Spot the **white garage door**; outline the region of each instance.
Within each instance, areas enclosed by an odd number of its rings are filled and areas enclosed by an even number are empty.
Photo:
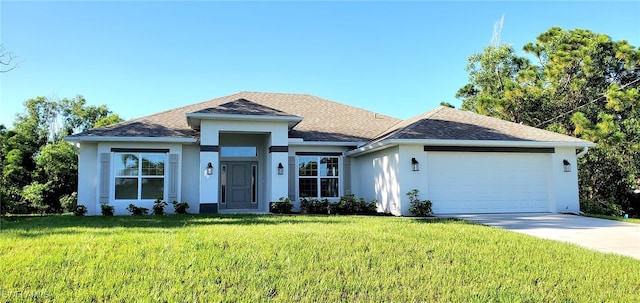
[[[508,212],[550,212],[549,198],[550,154],[538,153],[489,153],[467,152],[428,152],[428,162],[426,168],[428,172],[428,194],[421,199],[430,199],[433,203],[433,212],[437,214],[446,213],[485,213]]]

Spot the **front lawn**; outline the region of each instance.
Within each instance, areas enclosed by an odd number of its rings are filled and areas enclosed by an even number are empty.
[[[0,301],[111,302],[209,302],[226,301],[327,302],[382,301],[405,302],[430,301],[485,302],[640,302],[640,261],[631,258],[591,251],[575,246],[460,221],[437,219],[420,220],[394,217],[318,216],[188,216],[88,217],[61,216],[17,218],[2,221],[0,235]]]

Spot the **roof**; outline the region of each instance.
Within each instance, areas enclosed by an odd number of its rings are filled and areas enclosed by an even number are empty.
[[[279,110],[266,106],[241,98],[240,99],[215,106],[215,107],[202,109],[192,113],[205,114],[225,114],[248,115],[282,116],[288,116],[289,114]]]
[[[589,146],[593,143],[569,136],[448,107],[440,107],[407,120],[403,120],[306,94],[241,92],[235,94],[178,108],[69,136],[69,140],[98,140],[102,138],[117,140],[131,140],[142,137],[166,140],[197,140],[199,136],[199,119],[225,119],[231,117],[239,117],[249,119],[288,121],[290,127],[289,138],[301,138],[305,141],[366,142],[368,145],[396,140],[454,140],[472,142],[512,141],[549,142],[580,146]]]
[[[450,140],[524,141],[580,143],[581,145],[588,142],[577,138],[541,129],[499,119],[474,113],[442,106],[433,110],[400,122],[375,138],[375,142],[391,139],[417,139]]]
[[[293,138],[301,138],[306,141],[332,141],[365,142],[374,138],[378,134],[401,121],[396,118],[306,94],[265,93],[257,92],[241,92],[235,94],[169,110],[159,113],[127,121],[107,127],[92,130],[69,136],[68,139],[80,138],[87,140],[102,137],[154,137],[177,138],[199,138],[199,132],[189,127],[186,116],[190,113],[225,113],[296,116],[304,118],[290,131],[289,136]]]

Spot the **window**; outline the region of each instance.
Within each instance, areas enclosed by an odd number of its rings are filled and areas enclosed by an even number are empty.
[[[165,169],[166,155],[157,153],[150,154],[128,153],[115,153],[115,200],[147,200],[164,199],[164,191]]]
[[[339,157],[317,156],[299,156],[298,161],[299,168],[298,175],[298,183],[299,195],[302,197],[326,198],[339,197]]]
[[[221,147],[221,156],[224,157],[256,157],[257,155],[257,147],[253,146],[225,146]]]

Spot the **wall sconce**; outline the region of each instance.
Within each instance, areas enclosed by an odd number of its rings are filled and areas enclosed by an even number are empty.
[[[283,175],[284,171],[284,167],[282,163],[279,163],[277,167],[277,171],[278,175]]]
[[[412,167],[412,171],[419,171],[419,162],[414,158],[412,158],[411,161]]]
[[[206,174],[210,176],[211,175],[213,174],[213,167],[211,162],[210,161],[207,165],[206,172]]]
[[[563,161],[564,168],[564,172],[571,172],[571,165],[569,161],[565,159]]]

